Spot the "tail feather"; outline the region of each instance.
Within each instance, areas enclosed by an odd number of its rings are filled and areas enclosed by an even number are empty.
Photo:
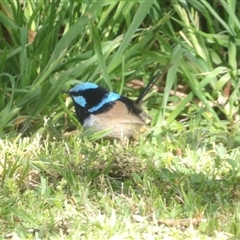
[[[173,64],[169,64],[166,68],[162,73],[157,73],[148,84],[143,91],[139,96],[135,102],[136,105],[140,105],[142,100],[146,94],[150,91],[153,86],[157,81],[161,81],[168,71],[169,69],[172,65]]]

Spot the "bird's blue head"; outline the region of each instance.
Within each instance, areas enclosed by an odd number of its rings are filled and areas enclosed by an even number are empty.
[[[70,89],[67,93],[72,97],[74,104],[77,116],[80,122],[83,124],[84,120],[92,114],[96,114],[101,113],[107,111],[111,108],[115,101],[121,98],[121,95],[118,94],[113,92],[110,92],[104,88],[97,85],[97,84],[87,82],[85,83],[77,84],[76,86]]]

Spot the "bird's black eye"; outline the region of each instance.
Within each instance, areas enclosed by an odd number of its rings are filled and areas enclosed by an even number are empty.
[[[99,104],[105,99],[109,92],[104,88],[100,87],[96,88],[94,88],[77,91],[71,91],[70,94],[72,97],[75,103],[84,108],[90,109],[91,108],[98,105]]]

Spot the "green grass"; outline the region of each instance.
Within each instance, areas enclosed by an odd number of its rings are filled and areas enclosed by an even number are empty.
[[[38,136],[31,138],[20,138],[13,140],[1,140],[1,179],[0,217],[1,224],[0,231],[3,237],[6,233],[13,233],[22,239],[38,239],[97,239],[101,238],[110,239],[164,239],[168,238],[177,239],[230,239],[240,236],[239,216],[240,172],[240,156],[238,131],[237,126],[235,131],[230,134],[225,132],[208,130],[202,128],[174,133],[167,132],[161,135],[161,139],[155,142],[145,141],[143,137],[138,141],[123,146],[118,142],[101,141],[91,142],[79,132],[55,141]],[[29,229],[35,229],[35,234],[28,233]]]
[[[0,193],[0,238],[9,237],[13,239],[234,239],[240,239],[239,210],[239,154],[239,82],[240,10],[238,1],[176,1],[78,1],[15,1],[0,1]],[[130,80],[137,79],[147,84],[153,75],[165,69],[169,64],[173,64],[165,78],[157,84],[159,91],[150,93],[144,107],[153,119],[148,132],[136,141],[123,144],[117,141],[102,140],[101,135],[82,130],[73,112],[71,99],[60,91],[80,82],[94,82],[136,100],[142,89],[136,90],[127,86]]]

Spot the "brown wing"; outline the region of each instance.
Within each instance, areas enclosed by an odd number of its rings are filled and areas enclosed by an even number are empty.
[[[92,114],[88,120],[85,125],[87,127],[92,127],[96,128],[97,131],[110,130],[111,130],[109,134],[107,135],[110,137],[117,138],[121,138],[125,136],[128,137],[132,137],[138,132],[142,132],[142,128],[146,125],[145,121],[138,115],[134,114],[131,113],[123,102],[119,101],[116,101],[116,102],[110,110],[106,112],[94,115]]]
[[[145,121],[138,115],[131,113],[123,102],[120,101],[116,101],[111,110],[106,113],[104,113],[106,118],[106,115],[110,121],[117,121],[123,124],[138,124],[145,125]]]

